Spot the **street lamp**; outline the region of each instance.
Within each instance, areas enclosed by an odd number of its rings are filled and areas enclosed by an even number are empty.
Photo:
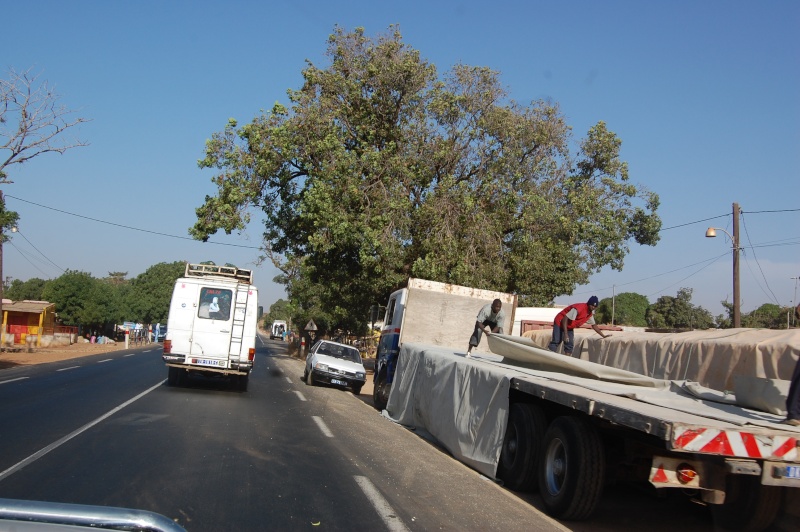
[[[733,203],[734,220],[733,227],[733,235],[721,228],[709,227],[704,235],[708,238],[712,238],[717,236],[716,231],[721,231],[729,237],[732,243],[733,263],[733,328],[741,328],[740,280],[739,257],[740,250],[739,241],[739,207],[737,203]]]

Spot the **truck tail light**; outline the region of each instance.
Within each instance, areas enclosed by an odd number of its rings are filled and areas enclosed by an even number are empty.
[[[695,479],[698,474],[694,468],[688,464],[684,463],[685,464],[680,464],[676,470],[676,474],[678,481],[682,484],[688,484]]]
[[[248,358],[251,363],[254,359],[255,353],[255,348],[249,348],[248,353]]]
[[[171,353],[171,340],[166,340],[166,338],[163,342],[163,354],[167,354]]]

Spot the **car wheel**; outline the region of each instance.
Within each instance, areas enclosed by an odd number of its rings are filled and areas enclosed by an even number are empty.
[[[361,385],[357,386],[352,387],[352,391],[354,395],[358,395],[361,393],[362,387]]]

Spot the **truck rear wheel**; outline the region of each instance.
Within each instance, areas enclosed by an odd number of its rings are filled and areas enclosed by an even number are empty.
[[[391,384],[387,384],[386,370],[382,369],[374,383],[373,396],[373,403],[375,408],[380,411],[384,410],[386,408],[388,401],[388,396],[391,388]]]
[[[604,451],[602,442],[596,429],[584,417],[564,416],[555,419],[545,433],[543,452],[538,472],[539,491],[547,511],[550,515],[567,520],[579,520],[588,518],[594,511],[602,493],[604,478]]]
[[[712,505],[711,510],[715,525],[718,530],[757,531],[766,529],[773,523],[779,511],[782,498],[781,487],[761,485],[760,476],[742,475],[728,475],[726,482],[726,491],[725,502],[720,505]]]
[[[509,417],[497,470],[497,477],[502,479],[506,487],[518,491],[529,491],[535,488],[542,442],[547,426],[546,418],[542,409],[535,405],[523,403],[516,403],[511,405]]]
[[[236,383],[238,391],[247,391],[248,386],[249,382],[249,375],[240,375],[236,377]]]

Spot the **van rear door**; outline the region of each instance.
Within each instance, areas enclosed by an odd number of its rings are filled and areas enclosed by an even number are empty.
[[[229,367],[228,356],[231,336],[234,293],[233,286],[200,284],[196,303],[193,329],[189,364],[225,368]]]

